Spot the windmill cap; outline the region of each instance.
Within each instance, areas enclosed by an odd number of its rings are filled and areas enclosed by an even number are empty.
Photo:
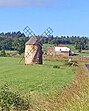
[[[34,36],[30,38],[26,43],[26,45],[35,45],[39,44],[39,41],[36,36]]]

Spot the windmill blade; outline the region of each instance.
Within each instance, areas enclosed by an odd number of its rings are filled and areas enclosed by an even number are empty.
[[[41,36],[50,36],[53,32],[53,30],[49,27],[48,27]]]
[[[24,55],[19,62],[19,65],[21,63],[24,58]]]
[[[23,31],[24,31],[27,36],[35,36],[35,33],[27,26],[26,26]]]
[[[28,53],[28,55],[31,55],[29,54],[33,52],[33,50],[36,50],[34,47],[30,49]]]

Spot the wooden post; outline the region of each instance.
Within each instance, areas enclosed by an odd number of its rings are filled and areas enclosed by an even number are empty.
[[[81,62],[82,60],[82,44],[81,46]]]

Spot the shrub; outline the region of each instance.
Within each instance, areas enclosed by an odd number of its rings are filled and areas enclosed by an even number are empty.
[[[1,50],[0,56],[1,56],[5,57],[6,55],[5,50]]]
[[[13,109],[17,111],[19,110],[20,111],[28,110],[29,108],[29,103],[28,99],[24,99],[19,96],[21,95],[11,92],[7,86],[6,85],[3,87],[1,87],[0,92],[0,103],[1,111],[11,111],[9,110]]]
[[[53,68],[60,68],[60,66],[56,65],[54,65]]]

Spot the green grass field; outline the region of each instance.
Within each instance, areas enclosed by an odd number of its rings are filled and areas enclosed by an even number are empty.
[[[17,92],[18,91],[23,94],[28,93],[30,90],[31,92],[33,91],[37,92],[46,93],[56,88],[60,88],[59,89],[64,86],[68,84],[73,78],[75,74],[74,73],[74,68],[71,68],[67,66],[65,66],[63,62],[55,61],[57,60],[51,61],[45,60],[43,63],[43,65],[24,65],[24,61],[22,61],[19,65],[19,60],[20,62],[21,58],[8,57],[0,57],[0,86],[1,86],[5,84],[9,84],[8,85],[12,90]],[[59,68],[53,68],[54,65],[57,65],[61,67]]]
[[[86,69],[84,64],[87,62],[85,61],[77,63],[80,65],[77,68],[73,67],[66,66],[64,62],[65,61],[60,58],[56,58],[55,56],[54,60],[51,56],[51,58],[44,58],[43,63],[43,65],[36,65],[38,64],[32,65],[24,65],[24,59],[19,65],[19,60],[20,62],[21,58],[11,57],[0,57],[0,86],[2,86],[5,84],[7,84],[8,85],[10,90],[14,92],[18,92],[23,96],[29,96],[30,93],[30,99],[29,99],[31,111],[88,111],[89,109],[88,102],[88,98],[89,90],[88,86],[89,71]],[[54,66],[59,66],[58,68],[54,68]]]
[[[53,44],[43,44],[43,48],[42,46],[43,50],[44,51],[48,51],[46,50],[50,47],[53,47],[55,45]]]

